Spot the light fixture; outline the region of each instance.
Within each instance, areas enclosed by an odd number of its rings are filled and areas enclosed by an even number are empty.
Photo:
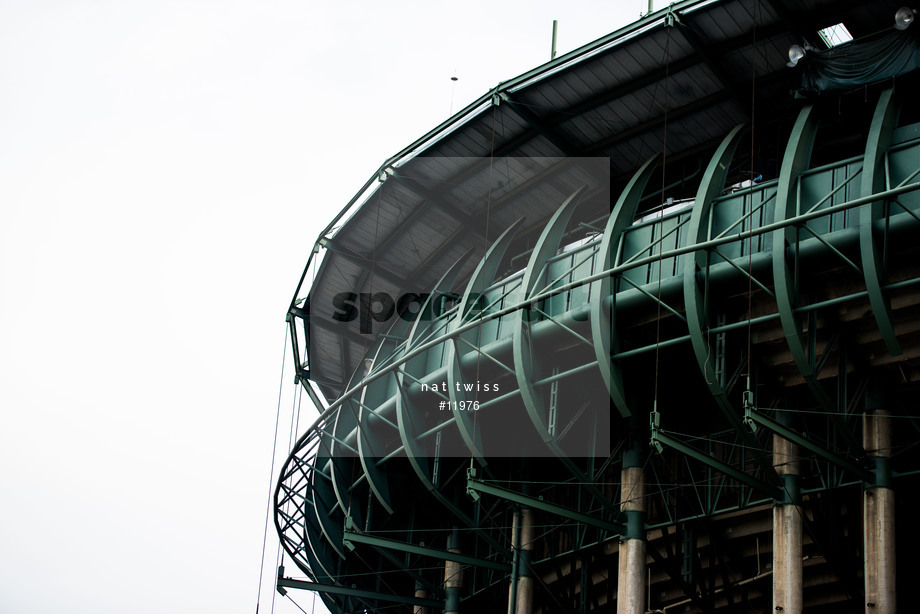
[[[906,7],[902,7],[895,13],[895,29],[900,30],[904,30],[908,28],[915,19],[914,14],[916,12]]]
[[[796,66],[798,62],[804,58],[806,54],[805,50],[802,46],[795,44],[790,47],[788,52],[789,60],[787,64],[788,67],[792,67]]]

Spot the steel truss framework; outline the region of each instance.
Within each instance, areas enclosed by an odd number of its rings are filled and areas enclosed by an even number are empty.
[[[743,125],[728,133],[709,161],[690,206],[636,223],[637,209],[661,157],[648,159],[621,191],[602,227],[578,222],[578,192],[562,203],[534,244],[524,270],[503,275],[518,223],[508,228],[482,257],[461,293],[433,320],[398,321],[369,353],[373,368],[358,374],[294,447],[277,483],[275,521],[285,549],[310,582],[279,578],[278,586],[319,590],[329,606],[339,611],[376,610],[392,604],[435,608],[456,598],[467,607],[481,607],[528,577],[536,579],[541,611],[602,611],[619,598],[614,571],[619,540],[640,537],[649,541],[649,608],[762,608],[771,574],[762,556],[769,551],[768,509],[783,501],[802,504],[816,581],[815,601],[860,600],[858,559],[853,550],[854,496],[862,487],[905,483],[919,469],[912,448],[882,463],[859,443],[863,410],[884,407],[903,417],[906,429],[917,429],[910,393],[919,354],[917,240],[920,235],[920,125],[898,126],[898,98],[888,89],[878,99],[864,155],[813,168],[810,157],[820,124],[817,112],[805,106],[794,123],[777,179],[728,186],[729,170],[746,133]],[[639,521],[622,510],[629,489],[619,475],[628,466],[646,470],[646,511]],[[794,443],[806,468],[794,485],[775,470],[773,435]],[[521,509],[537,513],[537,547],[527,549],[518,535]],[[519,434],[489,432],[489,412],[514,412]],[[429,297],[450,296],[466,256],[440,278]],[[464,390],[466,383],[501,382],[501,394],[484,397]],[[463,587],[444,584],[445,561],[465,567]],[[567,245],[588,226],[594,237],[572,249]],[[603,404],[583,390],[605,390]],[[457,409],[476,401],[477,412]],[[431,409],[443,400],[451,411]],[[422,391],[445,381],[446,389]]]

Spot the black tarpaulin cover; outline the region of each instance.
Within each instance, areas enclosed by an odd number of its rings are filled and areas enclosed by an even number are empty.
[[[846,90],[897,76],[911,71],[920,66],[920,53],[916,28],[900,31],[893,28],[874,35],[820,52],[809,52],[800,64],[803,68],[802,87],[797,94],[806,96],[828,91]]]

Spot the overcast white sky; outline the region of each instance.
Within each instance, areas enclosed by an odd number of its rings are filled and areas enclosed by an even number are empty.
[[[448,116],[490,88],[549,59],[552,19],[560,20],[558,50],[571,50],[637,18],[646,2],[359,2],[151,0],[0,0],[0,611],[22,613],[254,613],[256,604],[263,530],[287,306],[316,235],[384,160]],[[281,419],[290,421],[293,388],[288,359]],[[261,613],[270,611],[273,562],[266,568]],[[298,612],[291,602],[278,598],[275,612]],[[312,594],[291,594],[309,613]],[[267,558],[272,560],[278,543],[272,530]]]

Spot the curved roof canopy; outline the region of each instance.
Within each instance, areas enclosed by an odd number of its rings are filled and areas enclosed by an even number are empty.
[[[645,208],[657,207],[672,192],[678,197],[683,180],[699,172],[698,163],[734,125],[769,118],[777,131],[786,130],[800,105],[791,94],[801,83],[801,71],[787,67],[789,47],[794,44],[821,45],[818,29],[842,22],[856,38],[891,27],[893,21],[874,7],[858,1],[822,2],[807,0],[687,0],[673,5],[498,86],[388,160],[319,236],[290,308],[301,378],[314,380],[328,400],[339,395],[386,326],[357,319],[345,322],[334,319],[343,293],[365,294],[385,293],[391,297],[429,292],[443,273],[469,250],[473,252],[458,276],[462,282],[495,239],[516,220],[523,217],[523,228],[509,254],[524,254],[560,203],[578,186],[589,184],[586,206],[597,209],[585,219],[602,219],[609,211],[609,187],[617,188],[648,158],[664,151],[665,169],[654,197]],[[591,178],[609,173],[611,186]],[[311,283],[306,277],[318,261]]]

